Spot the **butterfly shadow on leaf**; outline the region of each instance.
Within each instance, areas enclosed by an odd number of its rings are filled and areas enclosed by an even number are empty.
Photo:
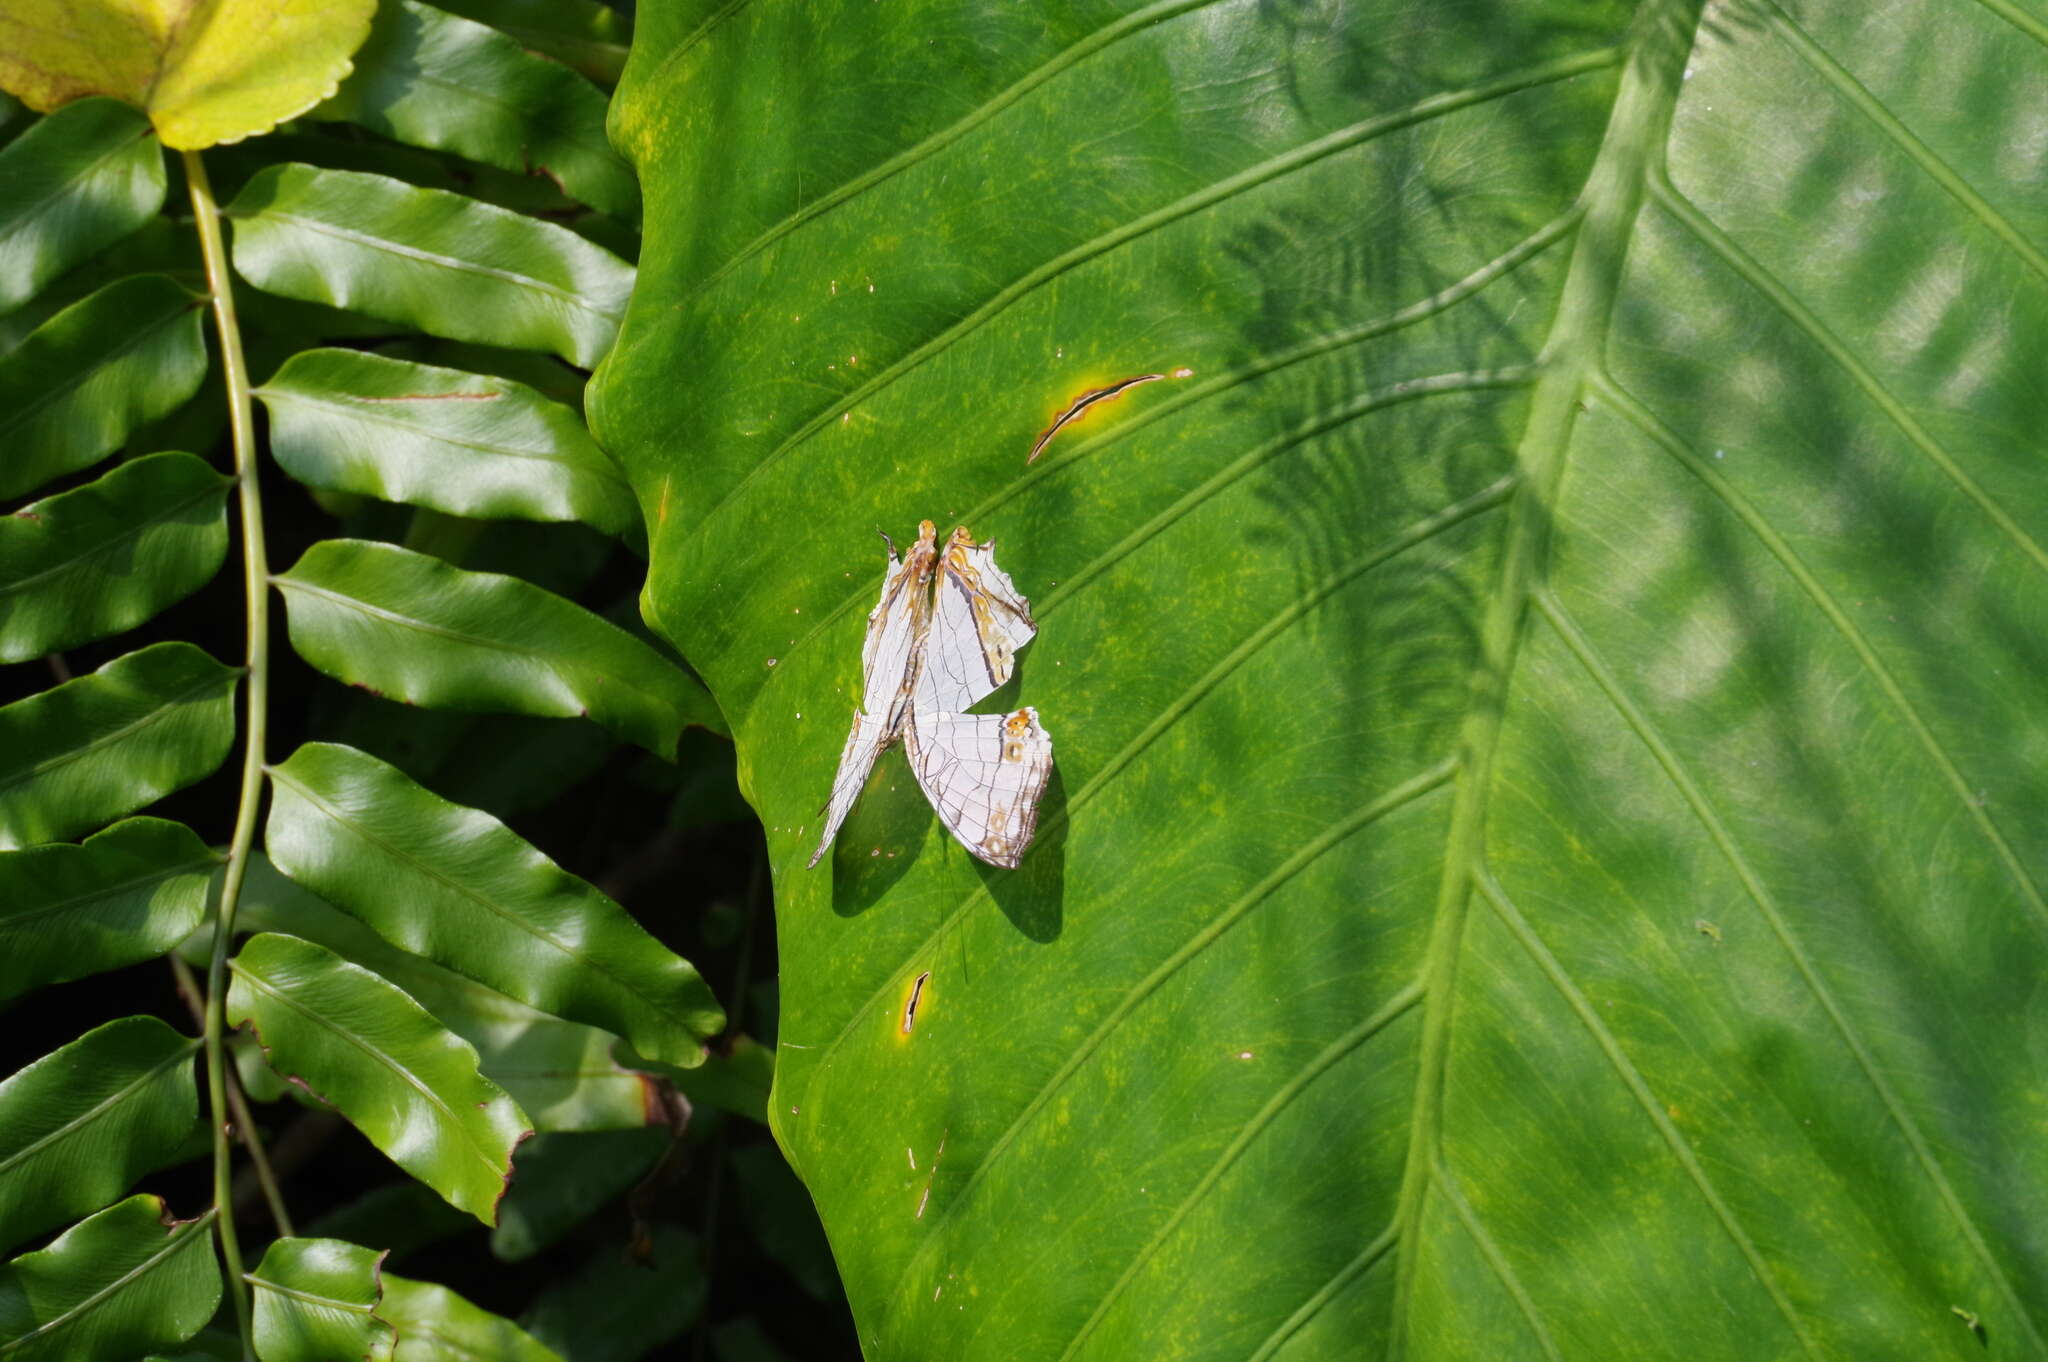
[[[899,748],[886,753],[877,763],[859,802],[829,850],[833,911],[840,917],[856,917],[880,901],[922,856],[933,819],[932,811],[905,763]]]
[[[1015,870],[992,866],[970,856],[963,848],[954,848],[973,865],[989,895],[1012,925],[1025,937],[1043,945],[1059,938],[1064,924],[1065,856],[1068,831],[1067,799],[1060,767],[1055,762],[1037,810],[1037,834]]]

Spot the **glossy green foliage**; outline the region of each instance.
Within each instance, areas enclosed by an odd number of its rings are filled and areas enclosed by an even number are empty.
[[[701,686],[648,645],[573,602],[515,577],[466,570],[395,545],[359,540],[326,540],[312,546],[289,571],[273,578],[286,597],[291,646],[308,662],[335,678],[395,700],[433,708],[565,717],[583,715],[664,758],[671,756],[683,727],[709,706]]]
[[[546,351],[589,369],[610,347],[634,277],[633,266],[566,229],[445,191],[416,188],[386,177],[293,164],[268,167],[252,178],[225,211],[234,220],[233,263],[244,280],[273,294],[352,310],[447,338]]]
[[[13,310],[67,270],[135,230],[161,208],[165,190],[164,159],[146,118],[128,105],[110,98],[88,98],[71,103],[33,124],[0,151],[0,313]]]
[[[607,1031],[555,1017],[428,960],[392,946],[363,923],[279,874],[267,859],[259,856],[251,865],[237,922],[239,930],[286,932],[325,947],[395,983],[450,1030],[477,1048],[481,1072],[513,1097],[538,1131],[635,1128],[650,1121],[650,1078],[613,1059],[615,1037]],[[708,1074],[719,1067],[715,1059],[691,1073]],[[765,1118],[765,1080],[756,1118]]]
[[[604,137],[606,99],[601,91],[564,65],[526,50],[519,41],[493,28],[411,0],[392,0],[381,6],[369,40],[356,55],[354,73],[315,116],[346,119],[402,142],[449,152],[502,169],[549,177],[570,197],[617,217],[637,219],[640,195],[632,172]]]
[[[532,1132],[524,1115],[504,1091],[478,1073],[476,1050],[444,1028],[403,991],[324,948],[287,936],[265,933],[252,938],[229,964],[233,974],[227,1005],[230,1023],[252,1025],[274,1069],[306,1086],[315,1097],[337,1109],[401,1167],[486,1224],[494,1224],[516,1145]]]
[[[701,1250],[695,1237],[669,1224],[658,1224],[651,1237],[651,1245],[642,1262],[622,1267],[617,1250],[608,1246],[593,1253],[578,1273],[551,1281],[520,1321],[534,1338],[574,1362],[636,1362],[695,1324],[705,1305],[706,1289]]]
[[[631,39],[631,23],[624,13],[598,0],[450,0],[438,7],[493,27],[513,37],[527,49],[549,56],[608,86],[617,81],[623,69]]]
[[[518,1175],[501,1206],[499,1222],[490,1236],[493,1256],[508,1262],[524,1260],[543,1250],[586,1218],[594,1207],[608,1204],[646,1176],[670,1146],[671,1133],[663,1128],[539,1134],[520,1153]]]
[[[147,817],[124,820],[75,845],[56,843],[0,853],[0,998],[12,997],[47,983],[56,983],[147,960],[167,952],[195,930],[207,913],[209,883],[219,859],[191,830],[178,823]]]
[[[418,505],[462,517],[581,522],[615,535],[636,531],[639,511],[619,469],[592,441],[576,411],[511,380],[338,349],[316,349],[295,354],[256,394],[269,410],[272,454],[293,478],[309,486]]]
[[[328,1362],[332,1359],[363,1359],[367,1362],[389,1362],[396,1339],[392,1325],[374,1315],[379,1293],[380,1252],[333,1239],[282,1238],[272,1243],[250,1276],[254,1297],[256,1350],[261,1362]]]
[[[401,1257],[423,1247],[475,1230],[474,1220],[449,1205],[420,1183],[406,1179],[384,1184],[312,1222],[303,1230],[308,1236],[341,1239]]]
[[[231,701],[241,671],[222,666],[202,650],[184,642],[166,642],[129,653],[86,675],[0,708],[0,851],[76,836],[209,775],[224,760],[235,736]]]
[[[228,548],[224,501],[232,481],[192,454],[164,453],[133,460],[85,486],[31,504],[0,521],[0,662],[19,662],[132,628],[205,584],[216,573]]]
[[[153,1017],[135,1016],[109,1022],[15,1072],[0,1084],[0,1249],[109,1204],[131,1188],[136,1179],[175,1159],[188,1145],[198,1119],[194,1058],[199,1044]]]
[[[648,195],[639,290],[589,403],[650,518],[649,616],[707,680],[736,731],[742,780],[770,831],[783,979],[774,1125],[832,1235],[870,1359],[2040,1357],[2048,1354],[2048,1179],[2034,998],[2048,943],[2048,577],[2047,217],[2036,165],[2048,31],[2021,5],[1910,3],[1622,3],[1201,5],[1139,7],[969,5],[644,11],[613,125]],[[979,865],[951,841],[893,754],[823,865],[805,870],[860,679],[860,638],[883,571],[875,527],[901,538],[924,516],[992,537],[1040,625],[1002,702],[1035,704],[1057,747],[1036,843],[1015,873]],[[1148,382],[1024,458],[1048,420],[1087,388],[1150,372]]]
[[[221,1278],[211,1251],[210,1214],[198,1220],[169,1223],[162,1199],[142,1194],[127,1199],[73,1226],[44,1249],[17,1257],[0,1267],[0,1354],[15,1362],[113,1362],[183,1342],[204,1326],[221,1298]]]
[[[398,1333],[393,1362],[439,1362],[448,1358],[488,1358],[495,1362],[561,1362],[560,1356],[510,1321],[482,1309],[445,1287],[386,1274],[382,1278],[382,1298],[377,1310],[379,1317],[390,1321]]]
[[[449,1358],[485,1358],[510,1362],[561,1362],[558,1356],[506,1319],[483,1310],[444,1287],[382,1272],[383,1253],[333,1239],[285,1238],[273,1243],[255,1272],[257,1353],[262,1362],[435,1362]]]
[[[165,146],[195,150],[265,132],[330,95],[349,67],[349,55],[364,39],[376,0],[10,0],[5,44],[0,44],[0,85],[45,113],[83,95],[113,95],[145,109]]]
[[[265,843],[275,866],[314,893],[349,912],[395,944],[549,1013],[611,1030],[656,1058],[687,1066],[702,1062],[702,1042],[722,1029],[725,1016],[696,970],[664,947],[592,885],[566,872],[487,813],[447,803],[383,762],[347,747],[310,743],[273,771],[273,799]]]
[[[175,409],[193,395],[206,371],[202,300],[168,277],[147,274],[112,283],[55,315],[0,359],[0,479],[0,499],[19,496],[64,473],[90,466],[117,448],[132,430]]]

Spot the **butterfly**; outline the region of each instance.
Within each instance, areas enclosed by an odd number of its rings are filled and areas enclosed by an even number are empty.
[[[1033,838],[1039,798],[1051,776],[1052,743],[1031,706],[1006,714],[978,715],[964,712],[1010,680],[1016,652],[1036,634],[1027,601],[993,559],[994,541],[976,544],[966,526],[956,527],[941,550],[932,521],[920,523],[918,539],[901,557],[885,534],[889,560],[878,604],[870,614],[863,646],[863,703],[852,724],[824,811],[826,826],[809,866],[816,866],[856,802],[877,759],[900,736],[912,772],[945,826],[972,854],[993,865],[1015,869]]]

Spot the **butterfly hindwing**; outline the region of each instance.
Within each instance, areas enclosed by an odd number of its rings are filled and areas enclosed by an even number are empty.
[[[1035,833],[1037,807],[1052,771],[1052,740],[1039,723],[1036,709],[1027,707],[1010,714],[982,715],[913,711],[904,728],[906,753],[917,781],[952,836],[979,858],[998,867],[1016,868]]]

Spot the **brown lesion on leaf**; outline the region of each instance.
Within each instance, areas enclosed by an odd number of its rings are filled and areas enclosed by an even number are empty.
[[[1080,420],[1096,407],[1119,398],[1128,390],[1141,384],[1162,380],[1167,376],[1159,373],[1149,373],[1126,378],[1102,387],[1088,390],[1076,397],[1037,438],[1027,458],[1027,464],[1036,460],[1053,438],[1066,426]]]

